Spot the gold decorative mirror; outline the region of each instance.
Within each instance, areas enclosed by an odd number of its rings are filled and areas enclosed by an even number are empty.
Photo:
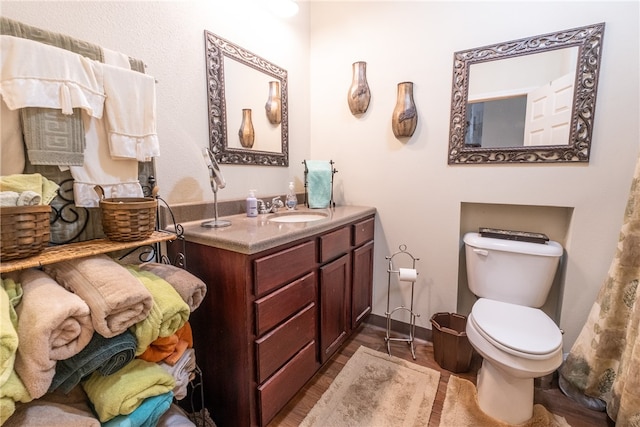
[[[590,149],[603,38],[605,23],[591,25],[462,51],[454,52],[448,164],[483,164],[553,162],[588,162]]]
[[[275,166],[288,166],[288,91],[287,71],[264,59],[210,32],[205,30],[205,43],[209,120],[210,149],[218,163]]]

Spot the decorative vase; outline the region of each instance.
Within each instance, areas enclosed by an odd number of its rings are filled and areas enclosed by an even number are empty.
[[[397,91],[397,102],[392,115],[392,126],[393,132],[396,137],[408,137],[412,136],[416,128],[418,119],[417,112],[413,97],[413,82],[403,82],[398,84]]]
[[[242,119],[240,127],[238,133],[241,145],[245,148],[252,148],[254,143],[255,135],[254,128],[252,122],[252,109],[242,109]]]
[[[272,124],[279,124],[281,121],[281,102],[280,83],[277,81],[269,81],[269,87],[268,98],[265,106],[266,114],[268,121]]]
[[[352,82],[348,94],[348,104],[352,114],[361,114],[367,111],[371,96],[370,90],[366,78],[366,62],[356,62],[352,64]]]

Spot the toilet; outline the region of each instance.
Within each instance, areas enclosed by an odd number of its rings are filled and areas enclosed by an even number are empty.
[[[545,376],[555,371],[562,364],[562,334],[556,323],[538,308],[545,303],[564,250],[558,242],[538,243],[483,237],[478,233],[466,233],[464,238],[468,284],[471,291],[478,297],[467,319],[466,333],[471,345],[484,358],[477,379],[478,400],[481,410],[496,419],[513,424],[523,423],[533,416],[534,378]]]

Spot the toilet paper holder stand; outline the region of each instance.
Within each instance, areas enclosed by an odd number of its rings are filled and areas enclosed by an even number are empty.
[[[387,345],[387,351],[390,357],[391,351],[390,345],[391,341],[396,341],[405,342],[410,345],[412,356],[415,361],[416,358],[414,344],[416,318],[421,316],[413,311],[414,296],[414,286],[418,274],[415,268],[416,264],[419,260],[406,250],[407,246],[403,244],[399,246],[399,250],[393,254],[385,257],[388,262],[388,278],[386,316],[387,316],[385,341]],[[390,310],[391,283],[395,281],[396,276],[398,284],[402,281],[411,283],[411,295],[409,308],[403,304]],[[410,317],[409,333],[408,336],[400,337],[396,336],[392,337],[391,330],[392,316],[399,311],[408,312]],[[411,267],[402,269],[400,268],[394,268],[394,258],[403,257],[411,263]],[[401,269],[402,271],[402,279],[401,276]]]

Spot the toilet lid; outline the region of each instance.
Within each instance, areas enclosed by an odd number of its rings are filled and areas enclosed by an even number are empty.
[[[485,338],[500,346],[522,353],[536,355],[548,354],[558,349],[562,344],[562,336],[558,327],[545,313],[538,309],[484,298],[480,298],[474,305],[472,309],[473,321]]]

